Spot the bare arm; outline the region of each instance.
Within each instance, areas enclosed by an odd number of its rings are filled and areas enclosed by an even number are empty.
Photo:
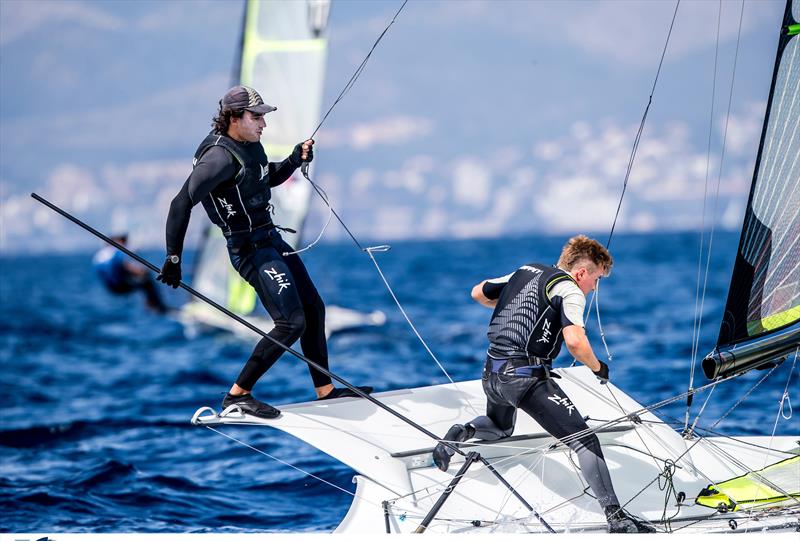
[[[483,280],[472,288],[471,295],[473,300],[484,306],[491,308],[496,307],[497,303],[497,299],[489,299],[483,292],[483,288],[487,281],[488,280]]]
[[[569,325],[563,328],[563,334],[566,346],[571,354],[579,361],[588,367],[594,372],[600,370],[601,366],[599,361],[594,353],[586,335],[584,328],[578,325]]]

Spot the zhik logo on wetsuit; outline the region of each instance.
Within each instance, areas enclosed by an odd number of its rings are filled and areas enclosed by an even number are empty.
[[[230,217],[235,215],[236,213],[237,212],[233,210],[233,205],[228,203],[227,203],[226,199],[222,198],[218,198],[219,203],[224,207],[227,212],[227,218],[231,218]]]
[[[279,288],[278,293],[280,295],[283,289],[288,287],[292,284],[285,279],[285,273],[279,273],[273,268],[263,271],[270,277],[270,279],[278,283]]]
[[[564,397],[560,397],[559,395],[555,394],[552,396],[548,396],[548,400],[555,402],[555,403],[565,407],[568,410],[570,417],[575,407],[568,398]]]
[[[536,343],[548,343],[552,334],[550,328],[550,323],[546,318],[543,322],[542,337]]]

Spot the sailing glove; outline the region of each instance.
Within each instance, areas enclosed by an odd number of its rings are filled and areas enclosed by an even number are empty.
[[[168,256],[161,270],[161,272],[156,279],[174,288],[178,287],[182,277],[180,260],[174,264]]]
[[[606,384],[609,380],[609,368],[607,364],[602,361],[598,360],[599,364],[600,362],[600,367],[597,371],[593,371],[593,372],[602,385]]]
[[[303,151],[302,147],[304,143],[298,143],[294,148],[292,153],[290,157],[292,164],[299,167],[304,161],[302,158]],[[313,159],[313,145],[308,150],[306,162],[311,162]]]

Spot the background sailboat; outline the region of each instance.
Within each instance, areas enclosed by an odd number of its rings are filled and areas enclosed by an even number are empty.
[[[245,10],[239,63],[234,82],[258,89],[268,102],[277,106],[279,110],[269,115],[262,139],[268,158],[277,162],[290,154],[294,146],[312,133],[319,120],[324,84],[330,0],[284,1],[248,0]],[[265,330],[272,328],[272,321],[261,306],[252,287],[240,278],[230,264],[222,235],[215,227],[208,227],[204,234],[194,271],[193,284],[198,290]],[[297,249],[303,238],[304,224],[311,204],[312,186],[302,178],[299,169],[292,177],[272,192],[273,218],[275,224],[297,232],[281,232],[284,239]],[[256,337],[253,333],[201,302],[191,301],[182,308],[180,318],[190,333],[205,327],[229,331],[244,337]],[[385,323],[385,315],[379,311],[364,313],[330,304],[326,309],[326,330],[328,334],[350,328]],[[310,166],[313,171],[316,161]]]
[[[447,489],[463,459],[455,460],[446,474],[433,467],[431,453],[435,440],[372,402],[344,398],[322,405],[314,402],[282,406],[283,417],[269,422],[233,412],[219,415],[203,407],[192,419],[198,425],[248,424],[273,427],[291,434],[357,470],[357,487],[352,506],[336,531],[352,533],[414,532],[427,515],[434,515],[428,529],[437,532],[545,532],[548,526],[558,531],[602,531],[606,528],[598,506],[584,484],[570,450],[550,436],[528,416],[520,416],[515,436],[492,443],[474,442],[462,448],[485,457],[538,512],[544,521],[532,513],[480,463],[466,472],[456,490]],[[800,523],[800,449],[797,435],[725,436],[714,432],[719,420],[709,426],[695,424],[684,434],[670,426],[674,420],[655,416],[660,407],[686,397],[690,392],[644,407],[613,385],[601,386],[585,366],[558,370],[561,386],[582,413],[592,412],[588,423],[600,438],[618,495],[629,511],[643,517],[665,532],[795,531]],[[788,0],[786,8],[755,173],[718,347],[703,363],[711,383],[689,392],[710,391],[755,368],[772,368],[792,357],[792,365],[786,385],[788,391],[800,347],[800,272],[800,221],[800,134],[797,121],[800,114],[800,24],[800,0]],[[443,434],[452,423],[470,418],[485,406],[479,380],[375,394],[375,398],[435,434]]]

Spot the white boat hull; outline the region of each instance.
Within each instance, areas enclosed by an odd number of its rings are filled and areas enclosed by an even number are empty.
[[[611,384],[602,387],[586,367],[577,367],[557,370],[560,385],[582,415],[590,415],[589,425],[596,428],[618,497],[628,511],[651,522],[662,531],[743,531],[797,527],[800,509],[795,500],[777,506],[773,514],[764,508],[755,513],[724,513],[696,504],[694,499],[705,487],[798,454],[797,436],[686,439]],[[268,426],[290,433],[355,469],[357,486],[353,504],[336,531],[344,533],[379,533],[390,532],[414,532],[465,460],[457,454],[446,473],[433,466],[431,452],[435,441],[369,401],[357,398],[281,406],[282,417],[268,421],[233,412],[220,417],[207,409],[197,412],[192,422],[203,425],[244,424]],[[546,433],[533,419],[521,412],[514,436],[497,442],[463,444],[463,451],[476,451],[491,464],[556,531],[605,532],[606,524],[602,511],[581,476],[573,453]],[[481,463],[473,463],[427,529],[431,532],[546,532],[540,521]],[[467,421],[485,410],[485,400],[479,380],[375,394],[376,399],[440,436],[454,423]],[[634,421],[624,418],[632,412],[640,412]],[[604,421],[623,419],[610,425]],[[686,498],[678,503],[679,492]]]

